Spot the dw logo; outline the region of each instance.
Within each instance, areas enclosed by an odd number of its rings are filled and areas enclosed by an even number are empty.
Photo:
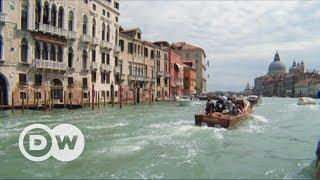
[[[71,161],[75,159],[80,156],[84,148],[85,142],[84,137],[81,131],[76,127],[72,125],[68,124],[61,124],[55,127],[51,130],[48,126],[41,124],[32,124],[24,129],[21,133],[19,139],[19,148],[22,154],[28,159],[32,161],[43,161],[47,159],[52,156],[57,160],[66,162]]]

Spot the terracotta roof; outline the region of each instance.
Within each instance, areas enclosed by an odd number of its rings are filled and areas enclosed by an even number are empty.
[[[191,45],[185,42],[178,42],[174,44],[177,48],[184,50],[199,50],[203,51],[203,52],[206,57],[206,54],[204,50],[204,49],[201,48],[193,45]]]

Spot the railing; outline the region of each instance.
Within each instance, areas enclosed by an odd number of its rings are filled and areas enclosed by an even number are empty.
[[[62,62],[58,62],[54,61],[46,60],[35,59],[34,62],[34,66],[37,68],[43,69],[60,70],[66,70],[66,64],[65,64]]]
[[[0,22],[6,22],[6,14],[5,14],[1,12],[0,13]]]
[[[111,66],[107,64],[102,64],[100,65],[101,71],[105,71],[110,72],[111,70]]]
[[[68,33],[67,38],[70,39],[76,39],[76,37],[77,33],[74,31],[68,31]]]
[[[110,42],[106,41],[104,41],[104,40],[100,42],[100,46],[103,48],[112,49],[112,46]]]
[[[80,39],[82,40],[80,41],[87,43],[91,42],[91,36],[90,35],[82,34]]]
[[[99,39],[96,37],[92,37],[92,44],[97,45],[99,44]]]
[[[138,81],[148,81],[148,77],[143,76],[129,75],[128,78],[129,80]]]
[[[90,68],[91,66],[91,70],[97,70],[98,69],[98,65],[97,62],[92,62]]]
[[[67,30],[57,27],[41,23],[39,25],[39,30],[43,31],[47,33],[56,34],[54,35],[62,36],[66,37],[67,35]]]
[[[162,77],[164,73],[162,72],[164,71],[158,71],[157,74],[158,76]]]
[[[115,45],[114,48],[116,52],[120,52],[121,51],[121,47],[119,45]]]

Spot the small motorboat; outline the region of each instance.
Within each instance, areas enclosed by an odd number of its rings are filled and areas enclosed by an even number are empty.
[[[199,126],[203,124],[205,124],[209,127],[215,127],[230,128],[234,128],[238,126],[241,122],[249,118],[253,112],[253,110],[252,106],[249,101],[243,100],[244,104],[244,106],[243,111],[236,115],[231,114],[229,113],[219,112],[207,113],[205,112],[195,115],[195,124]]]
[[[301,105],[316,105],[317,103],[315,99],[307,97],[301,97],[299,98],[298,99],[298,103],[296,104]]]
[[[179,106],[189,106],[191,103],[191,101],[190,97],[176,97],[176,101],[178,102]]]
[[[254,95],[249,95],[251,96],[248,96],[247,100],[253,105],[257,106],[261,104],[262,103],[262,99],[258,96]]]

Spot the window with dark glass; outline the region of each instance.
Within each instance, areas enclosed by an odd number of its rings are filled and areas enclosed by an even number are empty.
[[[148,51],[149,53],[148,48],[144,48],[144,56],[147,57],[148,57]]]
[[[106,54],[106,61],[109,66],[110,64],[110,54]]]
[[[23,62],[27,62],[28,58],[28,42],[24,37],[21,42],[21,61]]]
[[[106,76],[106,83],[109,84],[110,84],[110,73],[107,73]]]
[[[151,50],[151,58],[154,59],[154,54],[155,56],[154,51],[154,50]]]
[[[26,74],[24,74],[20,73],[19,76],[19,84],[24,85],[26,85],[27,81],[26,78]]]
[[[94,50],[92,50],[92,62],[96,62],[96,51]]]
[[[133,53],[133,45],[130,41],[128,44],[128,53],[131,54]]]
[[[91,73],[91,77],[92,83],[95,83],[96,81],[96,71],[92,71]]]
[[[25,92],[20,92],[20,99],[27,99],[27,93]]]
[[[21,14],[21,28],[22,30],[26,30],[28,27],[28,6],[24,5],[22,5]]]
[[[42,75],[40,74],[35,74],[35,86],[41,86],[42,84]]]
[[[123,40],[119,40],[119,45],[122,53],[124,50],[124,41]]]
[[[101,53],[101,63],[104,64],[105,64],[106,53],[105,55],[105,53]]]
[[[86,87],[87,86],[88,86],[87,78],[83,78],[82,81],[82,85]]]
[[[68,51],[68,68],[72,68],[73,66],[73,49],[70,47]]]
[[[105,72],[101,72],[101,83],[105,83],[106,81],[106,73]]]
[[[74,83],[73,77],[68,77],[68,86],[71,87],[75,84]]]

